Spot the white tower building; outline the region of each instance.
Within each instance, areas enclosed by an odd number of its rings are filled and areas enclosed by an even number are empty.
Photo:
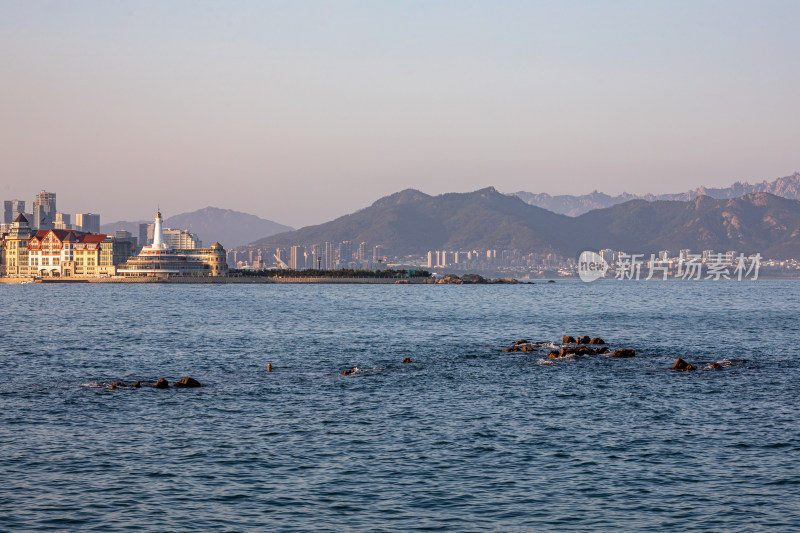
[[[153,250],[169,250],[169,245],[164,242],[162,230],[162,224],[163,220],[159,209],[157,212],[154,222],[154,231],[153,244],[147,248]]]

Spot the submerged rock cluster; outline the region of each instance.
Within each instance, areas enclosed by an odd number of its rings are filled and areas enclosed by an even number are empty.
[[[117,381],[107,385],[101,384],[92,385],[93,387],[106,388],[110,390],[125,389],[136,389],[144,387],[159,389],[168,389],[170,385],[169,381],[162,377],[154,383],[142,383],[142,381],[137,381],[131,384],[127,384],[121,381]],[[201,383],[192,377],[185,377],[171,384],[176,388],[194,388],[201,387]]]
[[[637,354],[635,349],[621,348],[611,350],[603,339],[599,337],[563,335],[560,347],[554,343],[542,342],[531,342],[525,339],[518,340],[501,351],[505,353],[516,352],[532,352],[542,350],[543,347],[556,347],[543,355],[547,360],[551,360],[573,356],[590,356],[605,355],[611,358],[634,358]],[[695,371],[697,367],[678,357],[671,369],[678,371]],[[726,360],[721,362],[717,361],[710,364],[703,369],[710,370],[719,370],[724,368],[723,363],[731,363]]]

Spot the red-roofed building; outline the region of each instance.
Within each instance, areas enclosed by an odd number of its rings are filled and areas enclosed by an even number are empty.
[[[116,265],[124,263],[134,252],[132,245],[129,241],[118,241],[112,236],[101,234],[85,234],[70,230],[40,230],[28,241],[28,261],[31,274],[43,277],[104,276],[112,276],[116,274]]]

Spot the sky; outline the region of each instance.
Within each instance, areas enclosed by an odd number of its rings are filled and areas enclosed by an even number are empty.
[[[367,206],[383,196],[411,187],[430,194],[473,191],[490,185],[507,194],[521,190],[554,194],[679,192],[699,187],[769,180],[800,170],[800,31],[800,2],[755,1],[401,1],[73,1],[0,0],[0,198],[31,201],[38,190],[57,192],[60,212],[101,212],[102,221],[150,219],[158,204],[166,216],[210,206],[239,210],[296,227],[320,223]]]

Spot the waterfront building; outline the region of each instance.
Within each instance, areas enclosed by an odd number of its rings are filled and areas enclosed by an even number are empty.
[[[32,233],[28,221],[23,214],[19,214],[12,224],[9,232],[4,237],[2,243],[3,255],[0,264],[0,275],[14,277],[29,276],[28,250],[28,246]]]
[[[164,240],[162,227],[163,221],[160,211],[158,211],[153,224],[153,243],[143,247],[138,255],[130,258],[117,268],[117,275],[127,277],[160,277],[164,278],[174,276],[225,276],[228,271],[225,249],[217,242],[209,248],[189,248],[185,249],[173,248]]]
[[[13,224],[13,223],[19,214],[24,214],[25,210],[25,201],[17,200],[5,200],[4,203],[4,214],[3,223],[6,224]]]
[[[75,215],[75,225],[77,230],[80,231],[90,233],[100,233],[100,214],[84,213],[79,213]]]
[[[41,277],[103,276],[113,276],[116,272],[116,266],[125,262],[133,253],[133,244],[129,241],[118,241],[111,235],[82,233],[74,230],[40,230],[29,240],[28,251],[29,273]]]

